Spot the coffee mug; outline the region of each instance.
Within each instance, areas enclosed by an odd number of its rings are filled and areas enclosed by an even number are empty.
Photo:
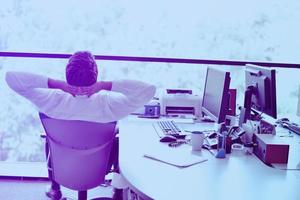
[[[200,131],[193,131],[191,134],[191,140],[192,150],[195,151],[201,151],[204,140],[204,133]]]

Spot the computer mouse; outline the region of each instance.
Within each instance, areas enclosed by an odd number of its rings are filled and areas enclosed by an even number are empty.
[[[279,120],[283,121],[287,121],[288,123],[289,119],[287,118],[283,118]]]
[[[160,142],[173,142],[177,141],[177,138],[171,135],[167,135],[163,137],[160,139]]]

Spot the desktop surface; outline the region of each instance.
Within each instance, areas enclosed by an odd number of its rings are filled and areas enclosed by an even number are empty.
[[[125,119],[120,122],[120,170],[124,177],[128,182],[131,188],[144,198],[161,199],[198,199],[215,200],[228,198],[233,199],[300,199],[300,193],[298,189],[300,184],[300,171],[293,170],[289,171],[275,169],[267,166],[254,155],[246,155],[240,152],[233,152],[224,159],[216,159],[211,153],[204,149],[200,152],[192,152],[190,145],[182,145],[176,148],[171,148],[167,144],[161,143],[152,125],[153,121]],[[144,155],[149,153],[158,154],[168,154],[172,156],[181,155],[196,155],[206,159],[208,161],[185,168],[179,168],[155,161],[144,157]],[[195,123],[193,124],[180,124],[184,129],[197,130],[206,129],[213,126],[211,123]]]

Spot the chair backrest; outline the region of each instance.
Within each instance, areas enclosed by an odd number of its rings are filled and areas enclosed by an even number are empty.
[[[106,174],[108,162],[113,140],[115,135],[115,128],[116,122],[104,123],[91,122],[75,120],[63,120],[50,118],[44,114],[40,113],[40,118],[46,134],[50,150],[53,178],[56,182],[68,188],[75,190],[88,190],[101,184],[104,180]]]

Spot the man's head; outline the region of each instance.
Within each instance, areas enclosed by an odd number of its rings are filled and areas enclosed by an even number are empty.
[[[66,79],[68,84],[75,86],[88,86],[92,85],[97,82],[98,71],[96,62],[93,55],[90,52],[86,51],[78,51],[73,54],[69,59],[69,61],[66,67]]]

